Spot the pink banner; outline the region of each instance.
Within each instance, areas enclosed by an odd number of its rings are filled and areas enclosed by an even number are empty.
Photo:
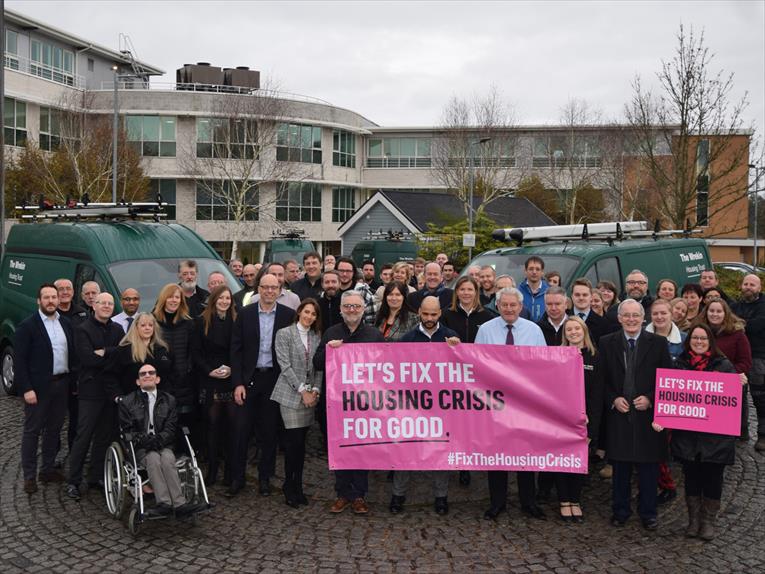
[[[335,349],[327,349],[327,407],[330,469],[473,470],[514,470],[586,473],[588,458],[582,358],[578,351],[570,347],[533,347],[460,344],[452,348],[443,343],[389,343],[385,344],[347,344]]]
[[[737,436],[740,432],[742,387],[738,373],[728,373],[663,369],[657,369],[654,418],[654,422],[666,428],[696,431]]]

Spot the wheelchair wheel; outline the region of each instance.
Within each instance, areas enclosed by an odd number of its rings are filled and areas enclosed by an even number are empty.
[[[107,508],[110,514],[116,518],[120,518],[124,512],[127,500],[126,490],[128,482],[126,472],[124,466],[124,457],[122,449],[119,443],[115,442],[110,445],[107,451],[104,464],[104,491],[106,500]]]
[[[139,511],[137,507],[133,506],[130,511],[128,518],[128,529],[131,535],[136,536],[138,532],[140,522],[139,519]]]

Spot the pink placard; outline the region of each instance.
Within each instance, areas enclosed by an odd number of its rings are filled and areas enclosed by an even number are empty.
[[[586,473],[588,457],[582,357],[577,350],[569,347],[534,347],[461,344],[451,348],[444,343],[388,343],[384,344],[347,344],[335,349],[327,348],[327,408],[330,469],[472,470],[514,470]]]
[[[666,369],[656,369],[656,382],[654,422],[666,428],[696,431],[737,436],[740,432],[742,389],[739,374],[729,373]]]

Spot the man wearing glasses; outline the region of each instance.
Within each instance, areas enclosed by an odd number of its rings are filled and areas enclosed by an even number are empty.
[[[384,342],[384,338],[379,330],[369,325],[363,324],[362,319],[365,307],[364,299],[358,291],[348,290],[341,295],[341,314],[343,322],[331,327],[324,332],[322,339],[313,359],[315,370],[325,372],[326,346],[336,348],[344,344]],[[368,488],[368,470],[335,470],[335,489],[338,497],[329,511],[336,514],[341,513],[350,505],[356,514],[366,514],[369,510],[365,498]],[[338,271],[343,264],[342,257],[338,263]],[[326,376],[324,383],[326,389]]]
[[[270,399],[281,370],[276,359],[274,344],[276,331],[292,324],[295,314],[292,309],[276,302],[281,290],[280,283],[276,276],[267,273],[261,277],[258,287],[258,301],[244,307],[237,316],[233,329],[231,345],[231,375],[234,388],[234,399],[239,408],[233,424],[232,481],[226,496],[234,496],[244,487],[248,447],[252,429],[255,429],[261,445],[261,455],[258,465],[260,496],[270,496],[270,477],[274,475],[277,445],[277,434],[280,422],[279,404]]]
[[[348,257],[342,257],[337,260],[335,269],[338,273],[340,280],[340,286],[339,291],[341,294],[347,291],[354,290],[362,297],[364,305],[362,317],[363,322],[368,325],[373,325],[376,313],[376,307],[374,299],[374,294],[366,283],[359,280],[359,275],[358,270],[353,260]]]
[[[650,308],[653,302],[653,298],[648,294],[648,278],[646,274],[638,269],[634,269],[625,277],[626,297],[632,299],[640,304],[644,311],[643,327],[650,316]],[[620,326],[618,318],[618,305],[612,305],[605,316],[610,322],[613,330],[618,330]]]
[[[607,455],[613,467],[611,524],[616,527],[622,527],[632,513],[630,504],[633,467],[637,468],[639,495],[638,512],[645,529],[654,531],[657,527],[657,491],[660,461],[666,460],[668,442],[664,432],[658,433],[652,429],[656,368],[673,368],[665,338],[642,330],[645,312],[641,304],[633,299],[627,299],[618,305],[618,320],[622,328],[617,332],[601,337],[599,353],[606,391],[607,419]]]

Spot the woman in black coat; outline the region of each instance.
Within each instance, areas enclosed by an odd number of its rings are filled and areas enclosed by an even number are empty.
[[[682,462],[689,521],[686,536],[712,540],[715,535],[716,521],[721,499],[725,466],[733,464],[735,455],[735,436],[724,435],[676,429],[672,431],[671,450],[673,457]],[[714,335],[706,324],[698,324],[692,328],[685,342],[685,351],[676,362],[675,368],[685,370],[736,373],[735,367],[718,348]],[[655,430],[662,431],[661,427],[654,424]],[[746,381],[742,377],[742,384]]]
[[[579,349],[583,359],[588,443],[592,452],[596,446],[595,443],[598,437],[604,396],[603,382],[600,370],[600,362],[595,347],[590,338],[589,331],[584,321],[573,315],[566,320],[562,339],[562,346],[572,346]],[[584,478],[582,474],[556,472],[556,487],[559,499],[561,520],[580,523],[584,520],[580,504],[581,492]]]
[[[214,288],[209,297],[207,306],[201,315],[195,319],[191,343],[192,361],[199,378],[205,399],[207,414],[207,434],[208,472],[206,482],[209,486],[215,483],[218,475],[220,446],[224,444],[224,450],[231,442],[227,421],[233,420],[237,413],[237,407],[233,399],[233,386],[231,381],[230,350],[233,327],[236,316],[232,293],[227,284]],[[231,456],[226,452],[223,484],[227,485],[231,478],[229,463]]]
[[[154,366],[163,386],[163,390],[170,392],[173,386],[173,365],[168,346],[161,336],[159,327],[154,316],[149,313],[139,313],[135,318],[128,331],[119,344],[117,351],[113,356],[108,369],[113,372],[119,381],[122,395],[129,394],[136,390],[136,382],[141,365],[148,364]]]
[[[173,384],[171,389],[167,389],[176,399],[179,423],[179,427],[186,426],[190,427],[198,432],[200,430],[195,419],[195,406],[197,402],[197,388],[191,373],[192,368],[190,352],[191,335],[193,330],[193,322],[188,312],[188,306],[179,285],[175,284],[166,284],[160,292],[152,313],[157,320],[162,337],[167,344],[173,359]]]

